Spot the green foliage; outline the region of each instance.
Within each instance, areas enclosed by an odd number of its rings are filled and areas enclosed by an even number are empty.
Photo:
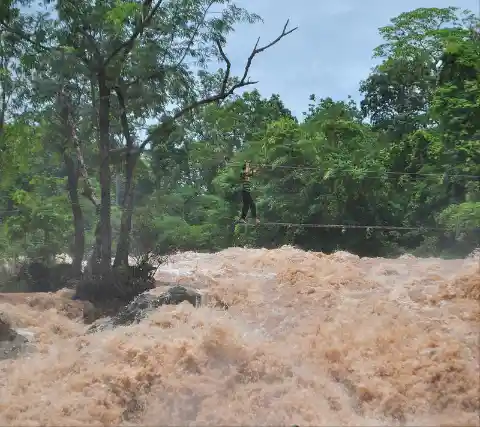
[[[225,241],[229,225],[232,221],[228,210],[229,206],[219,197],[208,195],[197,195],[193,188],[186,188],[176,194],[165,195],[161,194],[153,195],[146,206],[138,208],[134,220],[133,242],[134,240],[134,251],[139,254],[150,251],[154,251],[161,254],[179,250],[218,250],[225,246]]]
[[[5,234],[9,240],[18,242],[23,255],[33,258],[41,258],[48,259],[68,249],[68,243],[70,239],[71,230],[70,207],[65,194],[47,197],[41,195],[42,190],[35,186],[31,191],[17,190],[11,196],[15,206],[18,210],[18,214],[8,216],[5,220],[3,225]]]
[[[359,84],[363,99],[359,106],[350,99],[339,101],[311,96],[302,120],[295,118],[277,94],[265,99],[256,89],[196,108],[174,120],[166,120],[192,102],[217,92],[226,70],[207,71],[218,58],[217,41],[223,44],[237,22],[254,22],[260,19],[229,1],[192,0],[166,1],[143,29],[139,25],[153,10],[139,1],[116,0],[105,2],[60,2],[57,6],[58,17],[30,15],[15,9],[19,2],[9,2],[0,8],[0,18],[8,16],[9,27],[34,37],[19,44],[2,38],[0,57],[9,62],[0,72],[0,89],[14,99],[0,137],[0,192],[6,212],[0,212],[0,254],[50,258],[58,252],[71,252],[73,214],[67,188],[66,157],[78,162],[79,151],[84,158],[93,193],[101,194],[96,172],[101,168],[98,146],[99,77],[90,75],[92,61],[103,60],[108,81],[124,90],[125,116],[120,98],[110,93],[109,134],[117,152],[110,157],[112,174],[124,174],[128,156],[121,149],[126,141],[125,121],[137,147],[147,123],[149,143],[136,165],[133,178],[135,209],[132,222],[131,249],[136,255],[152,251],[163,254],[179,250],[213,251],[234,245],[273,247],[289,243],[313,250],[332,251],[340,248],[367,255],[394,255],[406,250],[445,256],[464,254],[479,245],[480,209],[480,48],[477,18],[455,8],[422,8],[401,14],[379,30],[384,42],[373,52],[382,62]],[[333,224],[338,228],[312,228],[273,224],[254,226],[232,225],[240,210],[240,170],[247,160],[257,169],[253,178],[253,193],[262,223]],[[80,181],[79,194],[88,247],[93,244],[97,213]],[[123,212],[124,182],[116,182],[110,220],[116,246]],[[371,230],[368,225],[445,228],[439,231],[411,230]],[[213,3],[223,11],[219,14],[207,13]],[[68,96],[68,103],[61,103],[61,96]],[[239,81],[231,76],[227,84]],[[128,42],[137,33],[136,41]]]
[[[480,202],[466,202],[464,203],[451,205],[438,214],[439,223],[443,225],[450,230],[458,232],[459,229],[480,229]]]
[[[15,179],[22,174],[27,174],[34,164],[37,163],[38,155],[43,155],[43,148],[37,133],[33,127],[19,120],[11,124],[6,124],[4,131],[0,136],[0,171],[1,169],[0,191],[4,191],[15,186]]]
[[[420,56],[438,58],[442,55],[444,48],[442,39],[450,34],[468,26],[475,21],[475,16],[469,12],[461,11],[455,7],[450,7],[446,8],[419,8],[409,12],[402,13],[391,20],[391,25],[385,26],[378,30],[385,42],[379,46],[374,51],[374,56],[385,58],[414,58]]]
[[[0,193],[3,203],[7,208],[5,212],[0,211],[1,226],[5,252],[10,256],[16,256],[20,255],[32,258],[49,259],[55,255],[68,249],[71,233],[70,203],[65,192],[65,179],[58,175],[59,161],[52,157],[45,150],[42,144],[43,130],[42,126],[33,126],[20,119],[6,127],[5,132],[0,138],[3,148],[0,154],[0,161],[2,172],[0,182]]]

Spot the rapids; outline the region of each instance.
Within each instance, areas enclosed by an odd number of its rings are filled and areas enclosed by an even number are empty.
[[[22,358],[0,361],[0,425],[18,426],[173,425],[256,425],[368,426],[391,425],[448,425],[479,426],[480,396],[479,338],[480,318],[480,275],[478,255],[456,260],[403,256],[397,259],[361,258],[342,251],[329,255],[285,247],[276,250],[231,248],[215,254],[181,253],[172,256],[157,272],[157,279],[195,287],[230,304],[228,312],[207,306],[196,309],[186,302],[176,306],[164,306],[137,325],[86,335],[86,325],[44,300],[61,301],[61,294],[32,300],[0,299],[0,309],[13,326],[33,333],[35,351]]]

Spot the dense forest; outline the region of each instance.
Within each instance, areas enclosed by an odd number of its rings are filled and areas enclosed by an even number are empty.
[[[0,7],[0,257],[50,261],[58,254],[67,253],[73,258],[73,274],[80,274],[82,263],[88,261],[92,272],[105,275],[127,264],[129,254],[167,254],[177,250],[214,251],[234,245],[269,248],[287,244],[324,252],[340,249],[367,256],[395,256],[407,251],[419,255],[464,256],[480,245],[480,29],[475,14],[453,8],[423,8],[400,14],[379,30],[383,43],[372,52],[377,64],[359,85],[361,103],[311,94],[301,118],[294,116],[278,94],[266,97],[257,91],[250,66],[265,49],[275,50],[295,29],[287,22],[276,38],[253,46],[242,75],[231,75],[232,64],[225,52],[226,38],[239,22],[253,23],[262,19],[227,0],[157,0],[45,1],[40,11],[29,1],[6,0]],[[231,227],[241,208],[239,175],[243,163],[248,160],[257,168],[253,189],[262,225]]]

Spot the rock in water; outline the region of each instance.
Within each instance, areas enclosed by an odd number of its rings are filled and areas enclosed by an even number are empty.
[[[92,333],[127,325],[140,322],[150,312],[163,305],[176,305],[182,302],[187,301],[195,307],[200,307],[202,296],[198,291],[177,285],[172,287],[162,294],[158,296],[152,295],[148,293],[141,294],[136,297],[113,317],[97,323],[93,325],[88,329],[87,333]]]
[[[13,329],[11,329],[7,321],[6,321],[0,317],[0,360],[10,359],[16,357],[26,349],[29,341],[26,337],[20,334]]]

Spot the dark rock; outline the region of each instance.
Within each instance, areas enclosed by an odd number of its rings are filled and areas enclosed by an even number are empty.
[[[82,274],[78,275],[74,273],[72,264],[66,263],[57,263],[50,267],[49,268],[49,272],[50,280],[55,282],[51,286],[53,292],[64,287],[72,288],[72,285],[77,282],[74,281],[81,279]]]
[[[128,267],[120,267],[113,270],[111,274],[105,275],[85,275],[82,279],[77,281],[75,288],[75,299],[89,301],[97,306],[108,305],[114,300],[120,301],[122,306],[130,302],[137,296],[151,289],[155,288],[155,282],[152,267],[148,265]]]
[[[12,331],[8,322],[1,317],[0,318],[0,341],[5,341],[10,340],[12,335]]]
[[[170,288],[162,294],[157,296],[146,293],[141,294],[137,296],[126,306],[122,309],[114,316],[99,323],[92,325],[87,332],[91,333],[114,328],[140,322],[147,314],[163,305],[176,305],[186,301],[190,303],[195,307],[199,307],[201,304],[202,296],[198,291],[177,285]]]
[[[28,339],[14,330],[10,328],[10,324],[0,317],[0,360],[16,358],[18,355],[26,350],[28,343]]]

